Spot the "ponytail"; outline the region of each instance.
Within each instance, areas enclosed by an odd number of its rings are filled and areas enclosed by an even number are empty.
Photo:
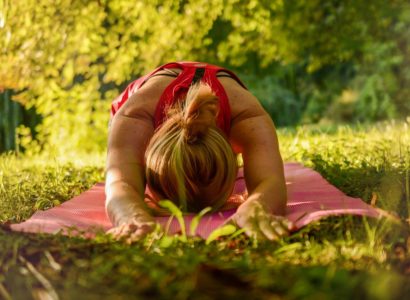
[[[198,83],[191,86],[185,100],[168,109],[167,119],[152,137],[146,151],[146,177],[148,186],[157,198],[168,198],[185,210],[198,211],[207,206],[217,209],[222,206],[231,194],[236,177],[237,169],[236,158],[230,145],[223,133],[216,125],[216,120],[219,108],[219,101],[207,84]]]

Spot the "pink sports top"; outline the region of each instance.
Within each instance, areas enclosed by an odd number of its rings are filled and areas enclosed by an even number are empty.
[[[224,88],[217,78],[217,73],[223,71],[227,73],[243,87],[247,88],[233,72],[218,66],[199,62],[172,62],[159,67],[154,70],[150,73],[137,79],[129,84],[125,90],[113,101],[111,108],[111,117],[113,117],[123,104],[150,78],[160,71],[166,69],[177,68],[182,70],[176,77],[165,89],[158,102],[154,116],[154,128],[158,127],[163,123],[166,116],[166,108],[173,105],[177,101],[184,98],[190,86],[200,80],[208,84],[219,99],[220,105],[220,109],[217,118],[217,126],[229,136],[231,116],[230,106],[227,95]]]

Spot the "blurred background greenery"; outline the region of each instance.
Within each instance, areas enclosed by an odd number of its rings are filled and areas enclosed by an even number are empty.
[[[159,65],[171,61],[188,60],[203,61],[224,66],[238,73],[248,87],[260,100],[278,126],[318,123],[326,124],[360,122],[372,122],[388,119],[403,119],[410,116],[410,2],[406,0],[291,0],[162,0],[0,0],[0,151],[14,150],[32,155],[42,151],[51,151],[59,154],[98,151],[105,151],[110,103],[129,82]]]

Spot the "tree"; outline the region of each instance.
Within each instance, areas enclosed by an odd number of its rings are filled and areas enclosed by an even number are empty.
[[[384,1],[346,0],[342,1],[298,0],[285,1],[277,0],[162,0],[98,0],[21,0],[13,1],[1,0],[0,5],[0,87],[14,90],[14,98],[28,108],[33,107],[44,117],[37,129],[39,142],[44,147],[55,147],[61,152],[81,149],[87,151],[104,150],[110,102],[130,80],[167,61],[195,60],[224,65],[251,77],[252,89],[259,91],[266,104],[271,97],[276,97],[275,107],[284,96],[290,102],[280,109],[291,111],[295,108],[300,112],[291,122],[296,122],[302,117],[303,111],[323,113],[327,105],[347,86],[360,90],[369,74],[379,74],[384,87],[382,92],[388,94],[395,106],[410,109],[402,100],[410,94],[406,69],[395,72],[408,53],[409,38],[406,28],[409,24],[409,4],[403,0]],[[346,78],[340,66],[348,66],[355,78]],[[328,85],[322,74],[331,75],[333,83]],[[282,91],[276,94],[262,95],[263,90]],[[271,111],[273,117],[280,118],[279,112]],[[318,99],[328,99],[317,107]],[[382,55],[389,55],[395,59],[386,60]],[[281,119],[283,125],[287,120]]]

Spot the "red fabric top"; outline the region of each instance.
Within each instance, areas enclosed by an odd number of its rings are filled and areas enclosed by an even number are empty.
[[[218,66],[199,62],[172,62],[159,67],[154,70],[150,73],[130,83],[127,87],[113,102],[111,108],[111,117],[113,117],[123,104],[152,76],[159,71],[165,68],[180,68],[181,72],[165,89],[159,100],[154,116],[154,128],[158,127],[163,123],[166,116],[166,108],[172,105],[177,101],[184,98],[194,78],[195,73],[198,68],[204,69],[203,77],[200,80],[208,84],[219,99],[220,103],[220,109],[217,118],[217,126],[229,136],[231,116],[230,106],[226,92],[216,76],[217,72],[222,71],[226,72],[232,76],[238,83],[246,89],[246,87],[234,73],[228,70]]]

